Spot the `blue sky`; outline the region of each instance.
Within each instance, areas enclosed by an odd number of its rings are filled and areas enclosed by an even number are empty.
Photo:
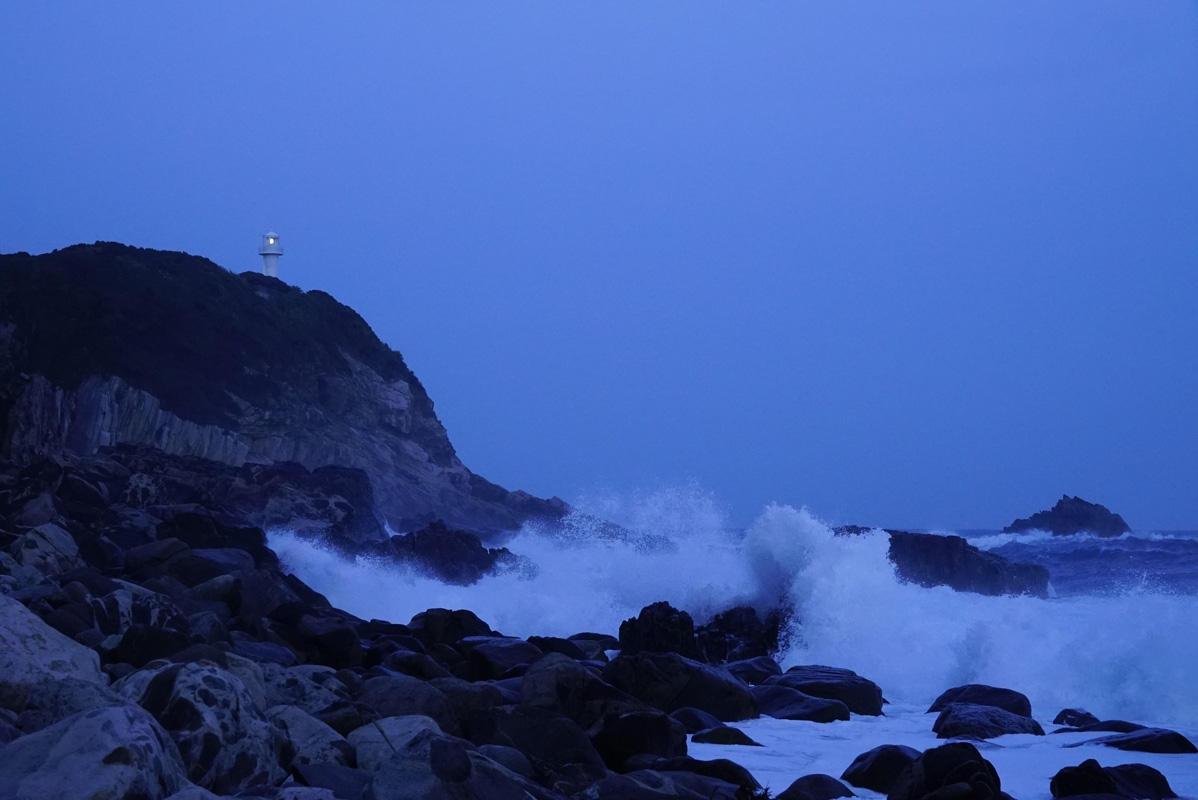
[[[742,523],[771,501],[804,504],[831,521],[914,527],[996,527],[1052,504],[1063,491],[1110,505],[1138,528],[1198,528],[1198,3],[1190,2],[953,2],[934,3],[88,4],[5,4],[0,11],[0,252],[39,251],[100,239],[201,254],[235,271],[258,268],[258,236],[273,226],[284,238],[280,277],[305,288],[322,288],[357,310],[424,380],[464,462],[496,483],[568,499],[607,489],[624,492],[697,481]]]

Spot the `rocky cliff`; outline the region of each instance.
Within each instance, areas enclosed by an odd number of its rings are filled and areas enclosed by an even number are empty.
[[[150,446],[171,455],[203,458],[233,466],[293,462],[309,470],[331,465],[362,469],[370,479],[378,512],[396,529],[413,528],[438,517],[455,526],[487,532],[515,528],[528,518],[561,516],[565,504],[506,490],[474,474],[460,462],[424,388],[399,354],[380,341],[362,318],[324,292],[301,290],[257,273],[234,274],[201,257],[109,243],[74,246],[40,256],[0,255],[0,454],[17,462],[66,453],[89,455],[115,445]]]
[[[1132,530],[1120,515],[1112,512],[1104,506],[1086,501],[1079,497],[1064,495],[1051,510],[1037,512],[1028,518],[1018,519],[1002,530],[1006,533],[1021,532],[1032,530],[1041,530],[1050,532],[1055,535],[1071,535],[1083,532],[1089,532],[1101,537],[1117,537]]]

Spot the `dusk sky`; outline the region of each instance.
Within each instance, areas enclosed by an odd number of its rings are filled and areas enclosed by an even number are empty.
[[[500,485],[570,500],[608,490],[624,493],[697,482],[741,525],[773,501],[807,506],[830,522],[928,528],[994,528],[1053,504],[1064,492],[1108,505],[1137,529],[1198,529],[1198,2],[839,2],[815,3],[3,3],[0,19],[0,252],[41,252],[96,239],[200,254],[233,271],[260,269],[259,238],[270,227],[283,236],[280,278],[306,289],[322,289],[358,311],[422,378],[464,463]]]

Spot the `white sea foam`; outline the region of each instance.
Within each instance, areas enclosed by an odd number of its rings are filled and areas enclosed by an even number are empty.
[[[879,683],[891,701],[925,705],[946,688],[971,681],[1006,686],[1028,694],[1040,715],[1080,705],[1101,716],[1158,724],[1198,724],[1198,597],[1142,589],[1113,596],[1077,596],[1053,601],[1029,597],[987,597],[901,583],[886,555],[889,540],[883,532],[840,537],[805,509],[770,505],[746,532],[729,532],[710,497],[689,490],[647,495],[627,504],[605,497],[600,510],[629,528],[631,535],[617,535],[588,516],[576,515],[562,531],[528,526],[505,545],[535,563],[538,570],[490,576],[469,587],[446,585],[405,568],[345,559],[281,530],[270,531],[270,542],[287,567],[342,608],[361,616],[404,622],[428,607],[469,608],[497,629],[512,635],[569,635],[586,629],[615,634],[621,622],[653,601],[666,600],[704,622],[714,613],[738,603],[765,609],[782,599],[795,609],[794,645],[782,657],[783,664],[820,663],[851,668]]]

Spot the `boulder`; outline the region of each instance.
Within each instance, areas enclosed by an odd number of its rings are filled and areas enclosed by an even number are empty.
[[[560,787],[556,790],[569,795],[603,777],[606,773],[604,761],[585,732],[576,724],[566,717],[541,709],[523,706],[499,706],[490,711],[491,735],[483,744],[497,744],[515,748],[525,755],[530,763],[539,782],[545,786]]]
[[[16,721],[17,727],[27,733],[38,731],[80,712],[109,707],[126,706],[126,699],[102,684],[76,678],[62,678],[55,681],[35,686],[26,696],[24,705]]]
[[[661,601],[642,608],[638,616],[622,622],[619,631],[619,648],[624,656],[642,652],[659,653],[673,652],[689,659],[699,659],[699,653],[695,640],[695,630],[693,620],[687,612],[676,609],[666,602]]]
[[[882,715],[882,690],[874,683],[850,670],[823,666],[793,666],[783,674],[766,679],[764,684],[784,686],[813,697],[839,701],[845,704],[852,713],[875,716]]]
[[[456,678],[442,678],[428,682],[444,695],[454,718],[458,723],[461,735],[471,741],[480,744],[489,741],[493,731],[491,710],[507,702],[502,692],[493,684],[484,682],[472,683]]]
[[[975,705],[966,703],[952,703],[943,709],[933,725],[933,731],[941,739],[966,737],[980,739],[987,739],[1008,734],[1023,734],[1044,735],[1044,731],[1038,722],[1031,718],[1019,715],[994,706]]]
[[[1076,767],[1065,767],[1056,773],[1050,783],[1050,790],[1054,798],[1104,794],[1121,796],[1133,800],[1165,800],[1176,796],[1164,775],[1152,767],[1141,764],[1130,764],[1104,768],[1094,759],[1088,759]]]
[[[677,773],[686,773],[720,781],[738,788],[745,794],[759,794],[763,788],[747,769],[727,759],[700,760],[687,756],[677,756],[670,758],[662,758],[650,756],[634,756],[628,760],[627,767],[636,767],[636,771],[650,770],[660,773],[672,774],[677,778]],[[684,783],[685,788],[695,788],[693,784]]]
[[[367,771],[328,764],[297,764],[293,769],[293,774],[299,785],[328,790],[336,800],[369,800],[373,795],[369,792],[373,781],[373,775]]]
[[[210,662],[202,661],[190,664],[173,664],[157,669],[145,687],[138,702],[166,729],[177,746],[192,782],[219,794],[229,794],[252,786],[276,784],[285,774],[276,761],[276,731],[239,678]]]
[[[831,776],[817,773],[801,777],[790,784],[788,788],[778,795],[776,800],[832,800],[836,798],[856,796],[847,787]]]
[[[107,686],[107,680],[100,669],[99,658],[94,651],[71,640],[49,626],[17,601],[0,593],[0,707],[19,707],[31,689],[43,684],[63,678],[71,678]]]
[[[769,678],[783,674],[781,668],[774,659],[768,656],[756,657],[727,663],[723,666],[733,675],[745,683],[751,685],[757,685],[765,683]]]
[[[450,673],[435,660],[427,654],[402,650],[397,650],[384,657],[380,665],[388,670],[426,681],[438,678],[452,677]]]
[[[491,628],[470,610],[453,610],[434,608],[416,614],[408,624],[411,634],[427,647],[437,644],[453,644],[465,637],[495,635]]]
[[[1127,751],[1158,753],[1198,753],[1198,749],[1191,741],[1181,734],[1167,729],[1155,728],[1144,728],[1132,732],[1093,739],[1067,746],[1072,747],[1091,744],[1099,744]]]
[[[978,684],[969,684],[950,689],[941,694],[929,708],[927,713],[938,712],[955,703],[962,703],[985,706],[993,706],[1024,717],[1031,718],[1032,714],[1030,701],[1025,695],[1013,690]]]
[[[723,668],[694,661],[673,653],[639,653],[631,656],[622,654],[604,667],[603,678],[606,682],[652,706],[668,712],[689,706],[708,712],[723,721],[735,721],[757,716],[756,702],[747,687]]]
[[[1032,564],[1015,564],[996,554],[982,551],[961,537],[890,530],[889,557],[901,579],[927,587],[946,585],[955,590],[990,595],[1016,595],[1029,594],[1047,598],[1049,573],[1044,567]]]
[[[423,715],[434,719],[442,731],[455,735],[461,731],[444,693],[431,684],[409,676],[397,674],[372,678],[364,682],[356,701],[374,710],[381,717],[392,717],[412,715]]]
[[[681,723],[658,710],[645,710],[618,714],[608,714],[590,733],[591,742],[605,763],[613,770],[619,770],[628,758],[634,755],[645,754],[663,758],[687,755],[687,734]]]
[[[557,637],[531,636],[526,640],[545,654],[558,653],[579,661],[588,659],[594,655],[581,647],[577,642]]]
[[[881,745],[857,756],[841,776],[841,779],[854,786],[885,794],[889,793],[899,777],[921,754],[917,749],[901,745]]]
[[[327,725],[297,707],[284,705],[269,708],[265,714],[285,744],[284,750],[291,757],[279,759],[281,764],[288,771],[296,764],[324,763],[352,767],[356,765],[354,749],[343,737]]]
[[[345,737],[355,754],[358,767],[373,773],[399,749],[406,746],[409,741],[422,731],[442,732],[436,722],[429,717],[421,715],[407,715],[382,718],[355,730]]]
[[[957,742],[930,749],[921,754],[897,779],[888,795],[888,800],[917,800],[946,789],[936,797],[956,800],[996,800],[1000,797],[1001,781],[992,764],[983,758],[975,746],[964,742]]]
[[[67,531],[52,522],[46,522],[18,537],[8,548],[8,552],[19,564],[36,570],[43,575],[48,576],[55,575],[77,569],[85,566],[75,541]]]
[[[839,700],[812,697],[789,687],[778,685],[751,686],[750,692],[757,704],[760,714],[780,719],[808,721],[823,723],[837,721],[846,721],[850,719],[850,709]]]
[[[608,714],[638,710],[644,706],[639,700],[601,680],[580,664],[564,655],[551,653],[532,665],[521,679],[521,702],[527,705],[562,713],[584,728],[589,728]]]
[[[151,800],[167,798],[188,785],[185,769],[174,743],[150,715],[136,706],[118,706],[80,712],[39,731],[20,738],[0,749],[0,800],[75,800],[79,798],[144,798]]]
[[[739,786],[722,781],[681,771],[661,772],[645,769],[621,775],[611,775],[588,786],[582,791],[574,795],[572,800],[678,800],[683,797],[689,800],[738,800]]]
[[[1067,726],[1077,728],[1099,722],[1098,718],[1083,709],[1068,708],[1061,711],[1053,720],[1053,724]]]
[[[460,639],[457,643],[458,649],[464,653],[476,676],[483,680],[499,679],[515,668],[522,665],[526,667],[542,658],[544,654],[534,645],[519,638],[488,636],[473,636]]]
[[[688,734],[692,734],[715,728],[724,727],[724,723],[714,716],[706,712],[694,708],[684,707],[671,712],[670,716],[677,720],[681,723]]]
[[[720,663],[765,657],[778,652],[780,635],[786,619],[784,614],[776,610],[769,613],[763,622],[753,607],[739,606],[715,615],[711,621],[695,628],[695,639],[699,654],[698,659],[712,663]]]
[[[1128,733],[1144,729],[1148,726],[1121,720],[1103,720],[1079,726],[1075,728],[1062,728],[1053,732],[1105,732]]]
[[[697,732],[691,737],[691,741],[695,743],[746,746],[762,746],[738,728],[724,725],[720,725]]]
[[[509,770],[525,778],[533,778],[533,770],[527,758],[519,751],[513,748],[500,745],[488,744],[477,747],[478,752]]]

